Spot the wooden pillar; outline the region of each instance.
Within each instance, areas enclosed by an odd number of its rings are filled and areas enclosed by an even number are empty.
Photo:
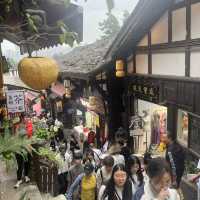
[[[0,38],[0,99],[3,99],[4,98],[3,91],[3,62],[2,55],[1,44],[2,40]]]
[[[168,131],[172,133],[175,139],[177,136],[177,113],[178,111],[176,106],[175,105],[171,105],[171,104],[167,106],[168,110],[167,117],[167,127]]]

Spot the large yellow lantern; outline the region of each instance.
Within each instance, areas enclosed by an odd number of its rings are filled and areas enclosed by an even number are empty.
[[[18,70],[19,76],[24,83],[30,87],[36,90],[40,90],[47,89],[51,84],[57,80],[59,69],[58,71],[58,66],[56,62],[52,59],[43,57],[31,57],[29,58],[24,58],[19,62],[18,66]]]
[[[116,63],[116,77],[124,77],[125,76],[124,65],[124,61],[122,60],[117,60]]]

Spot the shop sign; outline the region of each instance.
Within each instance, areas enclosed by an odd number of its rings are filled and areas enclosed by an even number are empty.
[[[8,113],[14,113],[25,112],[25,102],[24,91],[22,90],[10,90],[6,92],[7,100],[7,105]]]
[[[132,84],[131,88],[131,92],[135,97],[149,101],[154,102],[158,102],[159,100],[159,87],[157,86],[149,85],[145,83],[135,83],[133,84]]]

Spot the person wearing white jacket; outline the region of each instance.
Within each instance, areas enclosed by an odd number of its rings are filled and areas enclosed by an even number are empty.
[[[149,164],[147,169],[147,173],[149,177],[149,181],[145,183],[145,185],[137,190],[134,196],[133,200],[180,200],[180,196],[179,195],[175,189],[171,189],[172,180],[171,169],[169,165],[165,159],[163,158],[156,158],[151,160]]]

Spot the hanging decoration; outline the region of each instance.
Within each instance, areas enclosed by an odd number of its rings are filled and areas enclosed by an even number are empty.
[[[124,61],[122,60],[116,60],[116,77],[124,77],[125,76],[124,65]]]
[[[104,107],[102,98],[94,96],[90,96],[89,99],[89,109],[96,112],[96,113],[105,114],[105,109]]]
[[[71,89],[68,87],[66,87],[65,90],[65,97],[67,98],[71,98]]]
[[[37,90],[41,90],[46,89],[54,82],[57,80],[58,74],[58,66],[54,60],[49,58],[41,57],[30,57],[28,58],[24,58],[19,62],[18,67],[19,76],[23,82],[33,89]]]

